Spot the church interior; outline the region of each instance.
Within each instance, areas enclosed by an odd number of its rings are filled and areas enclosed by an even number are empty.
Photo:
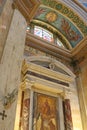
[[[87,0],[0,0],[0,130],[87,130]]]

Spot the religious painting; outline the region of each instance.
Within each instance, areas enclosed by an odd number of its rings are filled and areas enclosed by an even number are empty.
[[[55,12],[51,11],[52,12],[48,12],[46,15],[46,18],[48,22],[55,22],[56,21],[58,16],[57,15]]]
[[[34,100],[34,108],[33,123],[33,130],[58,130],[58,121],[57,110],[56,106],[57,108],[57,99],[53,97],[49,96],[43,94],[35,93]]]
[[[0,0],[0,15],[2,11],[5,3],[7,1],[5,0]]]

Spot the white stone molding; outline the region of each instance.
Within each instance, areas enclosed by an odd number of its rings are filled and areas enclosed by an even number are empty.
[[[59,110],[58,115],[59,113],[59,117],[60,127],[59,125],[60,128],[58,129],[63,130],[65,130],[64,125],[64,120],[63,109],[62,100],[59,96],[58,101],[58,106]]]
[[[25,60],[29,63],[33,61],[38,61],[51,62],[49,63],[53,62],[54,64],[55,65],[59,67],[67,73],[73,78],[75,78],[75,74],[74,76],[73,72],[71,72],[71,70],[63,64],[60,62],[52,58],[45,56],[32,56],[28,58]]]

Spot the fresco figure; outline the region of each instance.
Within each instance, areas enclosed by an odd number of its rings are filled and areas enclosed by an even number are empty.
[[[55,118],[54,120],[54,115],[51,108],[47,99],[46,99],[44,103],[41,108],[40,112],[41,120],[41,125],[40,130],[56,130],[55,127],[55,123],[54,125],[55,120],[54,122]]]
[[[75,41],[79,40],[80,36],[81,35],[77,34],[76,30],[75,32],[73,28],[72,30],[72,28],[68,21],[64,19],[62,19],[61,23],[62,21],[61,28],[63,32],[64,30],[65,35],[66,35],[69,41]]]

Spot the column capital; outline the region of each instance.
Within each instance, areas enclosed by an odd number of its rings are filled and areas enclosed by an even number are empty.
[[[31,90],[32,88],[33,85],[34,87],[35,81],[30,81],[32,80],[25,79],[22,83],[21,81],[20,87],[22,90],[29,89]]]

